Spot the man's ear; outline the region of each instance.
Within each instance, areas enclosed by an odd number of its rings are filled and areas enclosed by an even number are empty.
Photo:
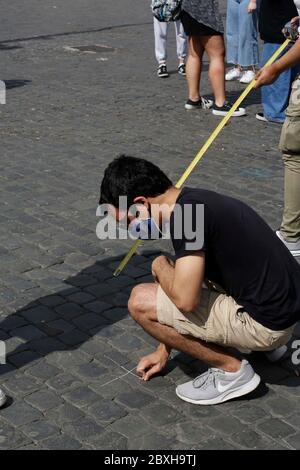
[[[142,196],[137,196],[134,200],[130,211],[132,214],[137,212],[139,213],[139,217],[144,218],[148,218],[149,214],[150,205],[147,199],[148,198],[146,198]]]
[[[149,202],[148,204],[147,198],[146,198],[143,196],[138,196],[134,199],[133,203],[137,205],[139,204],[144,205],[148,208],[149,206]]]

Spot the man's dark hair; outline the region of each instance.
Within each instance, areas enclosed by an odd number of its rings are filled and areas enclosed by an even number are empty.
[[[151,197],[155,197],[162,194],[172,186],[171,180],[154,164],[144,159],[121,155],[113,160],[108,166],[105,171],[100,190],[100,199],[99,204],[112,204],[116,209],[119,205],[119,196],[127,196],[127,200],[128,206],[132,205],[134,200],[138,196]]]

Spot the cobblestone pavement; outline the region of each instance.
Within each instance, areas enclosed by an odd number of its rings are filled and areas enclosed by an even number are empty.
[[[291,367],[290,352],[280,364],[271,365],[259,354],[248,357],[265,382],[253,395],[220,406],[198,407],[180,401],[174,393],[175,385],[203,371],[203,365],[175,351],[165,374],[145,384],[134,373],[138,358],[152,350],[156,343],[131,320],[126,308],[129,292],[136,283],[151,281],[150,263],[155,254],[170,247],[157,244],[144,246],[119,278],[112,278],[113,269],[131,244],[125,241],[98,241],[95,235],[98,188],[105,166],[116,155],[123,152],[148,158],[158,164],[176,180],[218,122],[209,112],[185,112],[183,106],[186,95],[185,79],[177,75],[173,30],[169,66],[173,73],[168,80],[156,78],[149,0],[65,0],[61,3],[54,0],[12,0],[1,17],[0,42],[1,78],[7,85],[7,104],[0,106],[1,164],[0,285],[0,339],[5,341],[8,355],[7,365],[0,365],[0,384],[10,397],[8,406],[0,411],[0,449],[7,449],[300,449],[300,415],[297,405],[300,393],[300,380]],[[281,126],[264,124],[254,119],[259,107],[259,94],[254,92],[247,101],[248,117],[232,120],[196,169],[188,182],[238,197],[252,205],[275,229],[281,220],[283,193],[283,167],[277,146]],[[229,84],[228,95],[233,100],[243,90],[239,84]],[[72,47],[101,45],[97,52],[85,53]],[[206,63],[201,92],[210,94]],[[300,338],[299,327],[294,334]]]

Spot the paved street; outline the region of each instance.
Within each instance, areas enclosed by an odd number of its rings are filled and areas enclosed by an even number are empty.
[[[153,53],[152,19],[148,0],[26,0],[10,0],[0,18],[0,77],[7,85],[7,105],[0,105],[0,192],[0,340],[5,341],[8,356],[6,365],[0,365],[0,385],[9,396],[8,406],[0,411],[0,449],[300,449],[299,367],[291,364],[292,349],[279,364],[269,364],[262,354],[252,354],[249,359],[265,383],[249,396],[219,406],[201,407],[182,402],[175,396],[175,386],[204,371],[204,365],[174,351],[165,374],[145,384],[134,373],[139,358],[153,350],[157,343],[138,327],[128,315],[127,300],[132,287],[140,282],[151,282],[150,262],[162,249],[170,251],[169,244],[146,243],[120,277],[112,278],[113,270],[131,245],[128,241],[99,241],[95,234],[99,186],[105,166],[118,154],[124,153],[147,158],[160,165],[175,182],[219,121],[208,112],[185,112],[186,86],[185,79],[177,74],[174,31],[170,31],[169,79],[158,80]],[[275,230],[280,224],[283,205],[283,168],[278,148],[280,125],[257,122],[254,114],[260,110],[260,95],[255,91],[246,101],[248,116],[230,122],[190,177],[188,184],[211,189],[240,198],[257,210]],[[228,98],[233,101],[244,88],[237,83],[228,85]],[[202,84],[202,94],[210,95],[206,63]],[[96,45],[100,47],[86,53],[76,47]],[[300,338],[299,326],[294,335]]]

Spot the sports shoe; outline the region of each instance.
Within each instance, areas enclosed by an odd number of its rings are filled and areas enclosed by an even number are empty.
[[[227,72],[225,76],[225,80],[228,81],[238,80],[242,77],[242,73],[240,69],[236,67],[234,67]]]
[[[240,83],[247,84],[251,83],[255,77],[255,72],[252,70],[247,70],[243,72],[241,78],[239,79]]]
[[[176,393],[179,398],[190,403],[204,405],[212,405],[222,403],[231,399],[245,395],[253,391],[260,384],[260,377],[255,372],[249,363],[249,362],[243,359],[240,370],[233,373],[222,370],[216,368],[212,368],[195,379],[184,384],[177,386]]]
[[[6,402],[7,398],[3,391],[0,388],[0,408],[4,406]]]
[[[212,113],[217,116],[224,116],[229,112],[233,105],[233,104],[228,102],[226,100],[222,107],[217,106],[214,102]],[[246,111],[245,108],[241,108],[241,107],[234,112],[232,116],[234,117],[238,117],[246,115]]]
[[[264,122],[279,124],[283,124],[284,120],[282,121],[277,121],[268,119],[262,112],[256,114],[256,119],[257,119]]]
[[[257,119],[264,122],[270,122],[264,115],[263,113],[257,113],[256,115],[256,119]]]
[[[281,346],[271,351],[265,352],[265,355],[270,362],[276,362],[280,360],[284,355],[287,351],[288,349],[286,345]]]
[[[278,237],[285,245],[289,250],[294,257],[296,257],[300,256],[300,238],[295,242],[287,242],[284,238],[279,229],[277,232],[276,230],[276,234]]]
[[[167,68],[165,64],[160,64],[162,65],[159,65],[157,72],[158,77],[161,78],[165,78],[169,77],[169,72],[168,74]]]
[[[186,74],[186,65],[183,63],[179,65],[177,71],[178,69],[178,74],[183,75],[185,76]]]
[[[185,109],[189,110],[196,109],[210,109],[213,105],[213,101],[209,99],[202,97],[197,101],[196,102],[189,99],[188,100],[185,105]]]

